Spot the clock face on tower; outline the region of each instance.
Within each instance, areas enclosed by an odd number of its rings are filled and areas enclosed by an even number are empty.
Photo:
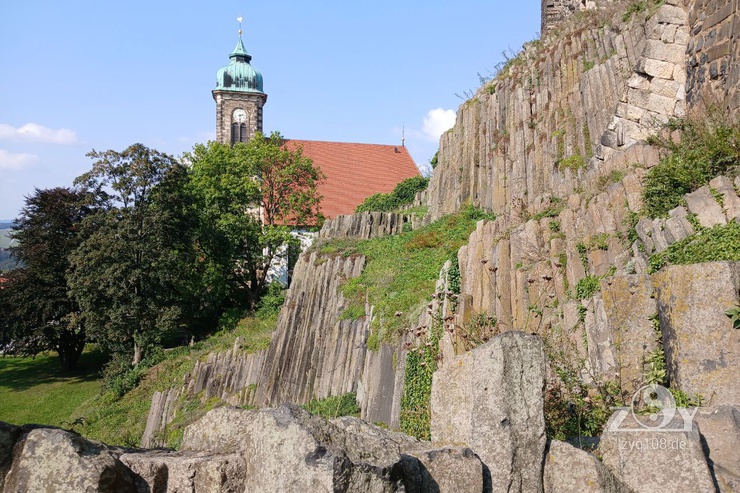
[[[247,114],[245,110],[240,108],[237,109],[233,111],[233,121],[237,123],[245,123],[247,118]]]

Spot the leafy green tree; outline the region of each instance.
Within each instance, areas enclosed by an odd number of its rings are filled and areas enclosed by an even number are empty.
[[[23,266],[8,273],[0,291],[5,322],[0,328],[6,335],[0,338],[13,343],[13,350],[25,355],[33,355],[49,350],[57,352],[63,370],[74,369],[83,350],[86,340],[86,330],[78,305],[68,292],[67,281],[71,255],[80,244],[80,224],[94,209],[92,198],[87,194],[67,188],[55,188],[46,190],[36,189],[33,195],[26,198],[25,205],[15,223],[13,235],[17,243],[12,249],[15,257],[22,262]]]
[[[207,144],[197,144],[186,158],[191,164],[188,192],[193,199],[194,212],[197,218],[195,245],[198,254],[195,269],[202,284],[204,310],[214,313],[231,308],[243,308],[249,296],[250,279],[254,272],[254,266],[262,254],[260,243],[261,228],[257,206],[260,199],[260,189],[244,144],[231,146],[212,141]]]
[[[258,133],[247,145],[247,153],[254,170],[255,176],[259,177],[262,192],[260,204],[264,217],[264,224],[271,226],[287,223],[293,225],[317,225],[323,221],[319,206],[322,198],[318,192],[317,185],[326,178],[319,168],[315,167],[311,159],[304,157],[302,148],[291,150],[284,145],[284,140],[279,132],[273,132],[269,138]]]
[[[406,205],[412,204],[417,193],[426,189],[429,179],[422,176],[415,176],[399,182],[390,194],[380,193],[372,195],[364,200],[356,209],[357,213],[368,211],[373,212],[379,211],[386,212],[397,210]]]
[[[75,184],[98,197],[107,206],[83,222],[83,241],[72,257],[69,286],[80,306],[89,331],[98,341],[117,353],[133,350],[133,365],[138,364],[157,343],[162,332],[179,329],[185,313],[184,305],[190,300],[188,288],[188,271],[193,262],[191,234],[192,227],[182,193],[187,177],[187,169],[174,158],[139,144],[135,144],[120,152],[110,150],[103,152],[92,151],[87,155],[94,160],[92,169],[75,180]]]
[[[289,150],[278,132],[268,138],[259,133],[247,143],[230,146],[214,142],[197,145],[187,157],[191,164],[190,191],[195,200],[199,221],[198,246],[202,255],[202,269],[210,273],[211,284],[233,305],[245,304],[253,309],[266,287],[269,267],[274,259],[285,253],[286,247],[297,241],[290,233],[290,225],[316,225],[323,219],[319,210],[320,197],[316,187],[325,177],[311,160],[302,155],[302,149]]]

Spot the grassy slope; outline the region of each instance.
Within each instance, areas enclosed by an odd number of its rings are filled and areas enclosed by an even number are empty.
[[[64,374],[59,373],[57,357],[49,355],[40,355],[35,358],[0,357],[0,420],[16,424],[41,424],[71,428],[87,437],[115,445],[137,446],[143,432],[153,393],[182,383],[185,376],[194,366],[196,361],[204,358],[210,352],[232,348],[236,337],[242,337],[241,347],[249,352],[266,348],[276,323],[276,314],[263,319],[245,318],[233,331],[219,333],[190,347],[181,347],[169,352],[160,364],[148,370],[138,386],[119,400],[108,393],[102,393],[101,367],[104,362],[103,355],[96,351],[83,354],[77,371]],[[194,402],[178,420],[184,426],[204,413],[206,403]]]
[[[343,294],[352,301],[340,318],[353,318],[364,316],[364,304],[366,291],[370,302],[374,307],[374,330],[368,345],[372,346],[379,340],[390,340],[400,331],[416,322],[423,306],[428,302],[444,262],[449,259],[456,259],[458,249],[466,243],[478,220],[483,219],[493,219],[494,216],[468,206],[456,214],[445,217],[419,230],[368,240],[332,240],[320,246],[320,251],[325,254],[340,255],[364,254],[368,259],[363,273],[357,278],[349,280],[343,287]]]
[[[266,348],[269,344],[271,334],[277,323],[277,313],[263,319],[247,318],[241,320],[234,331],[219,333],[190,347],[181,347],[167,353],[164,361],[149,370],[136,388],[119,399],[115,399],[110,393],[102,394],[87,402],[74,411],[75,418],[79,417],[84,419],[84,425],[76,430],[87,437],[115,445],[138,446],[145,427],[152,396],[155,391],[162,391],[183,384],[185,376],[193,369],[197,360],[204,360],[208,353],[215,351],[223,351],[232,348],[236,337],[242,337],[241,348],[249,353]],[[177,446],[184,427],[199,417],[215,403],[209,402],[201,402],[196,398],[182,408],[173,426],[175,434],[169,437],[169,445]]]
[[[16,424],[41,424],[57,426],[69,426],[76,408],[99,393],[101,383],[99,373],[99,369],[102,363],[102,355],[98,352],[87,352],[82,356],[77,371],[60,373],[58,357],[50,355],[40,355],[35,358],[0,357],[0,420]]]

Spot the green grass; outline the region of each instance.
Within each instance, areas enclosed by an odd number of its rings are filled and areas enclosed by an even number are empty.
[[[224,351],[232,348],[236,338],[241,337],[241,349],[249,353],[268,348],[271,334],[277,324],[277,312],[261,319],[250,317],[242,319],[233,331],[224,331],[197,343],[192,347],[180,347],[166,353],[165,358],[162,362],[148,370],[137,387],[118,399],[110,392],[97,396],[75,410],[75,418],[82,418],[86,424],[76,430],[87,437],[113,445],[138,446],[145,427],[152,396],[157,391],[163,391],[183,384],[185,376],[194,368],[196,361],[205,359],[210,352]],[[183,428],[203,415],[206,411],[214,406],[214,402],[201,402],[196,395],[192,400],[180,399],[176,422],[171,425],[168,434],[168,445],[176,447],[182,435]]]
[[[74,413],[77,408],[97,395],[101,387],[100,369],[104,358],[100,351],[87,351],[82,355],[77,370],[63,373],[59,368],[58,358],[54,355],[40,354],[36,358],[24,357],[0,357],[0,420],[14,424],[39,424],[66,427],[70,426],[75,417]]]
[[[344,416],[352,416],[359,417],[361,412],[356,399],[356,393],[349,393],[338,396],[332,396],[324,399],[311,401],[303,407],[313,414],[329,419]]]
[[[364,314],[365,292],[374,308],[373,333],[381,340],[391,340],[403,329],[414,323],[432,293],[441,268],[446,260],[456,257],[457,250],[465,244],[479,219],[493,219],[493,215],[484,213],[469,205],[456,214],[444,217],[430,225],[415,231],[368,240],[352,240],[330,241],[318,247],[323,254],[347,256],[362,254],[367,257],[365,268],[360,276],[346,282],[342,288],[343,295],[351,301],[345,312],[355,315]]]
[[[77,371],[60,372],[58,358],[52,355],[42,354],[34,358],[0,357],[0,420],[14,424],[41,424],[73,429],[84,436],[113,445],[138,446],[144,430],[153,394],[183,384],[185,376],[194,368],[196,361],[205,359],[210,352],[224,351],[232,348],[238,336],[241,349],[249,353],[267,348],[277,321],[277,310],[273,308],[259,311],[260,318],[247,317],[238,322],[233,330],[224,330],[190,347],[179,347],[165,352],[163,361],[145,371],[138,385],[119,399],[113,391],[104,391],[101,369],[106,361],[105,355],[96,350],[88,350],[81,356]],[[176,420],[168,434],[168,444],[177,446],[184,427],[220,403],[213,400],[203,402],[196,396],[188,401],[184,396],[180,401]]]

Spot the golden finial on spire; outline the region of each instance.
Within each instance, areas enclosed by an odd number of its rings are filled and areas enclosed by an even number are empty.
[[[240,15],[241,16],[237,17],[237,20],[239,24],[239,28],[238,32],[239,36],[241,36],[243,32],[242,29],[242,25],[243,17]]]

